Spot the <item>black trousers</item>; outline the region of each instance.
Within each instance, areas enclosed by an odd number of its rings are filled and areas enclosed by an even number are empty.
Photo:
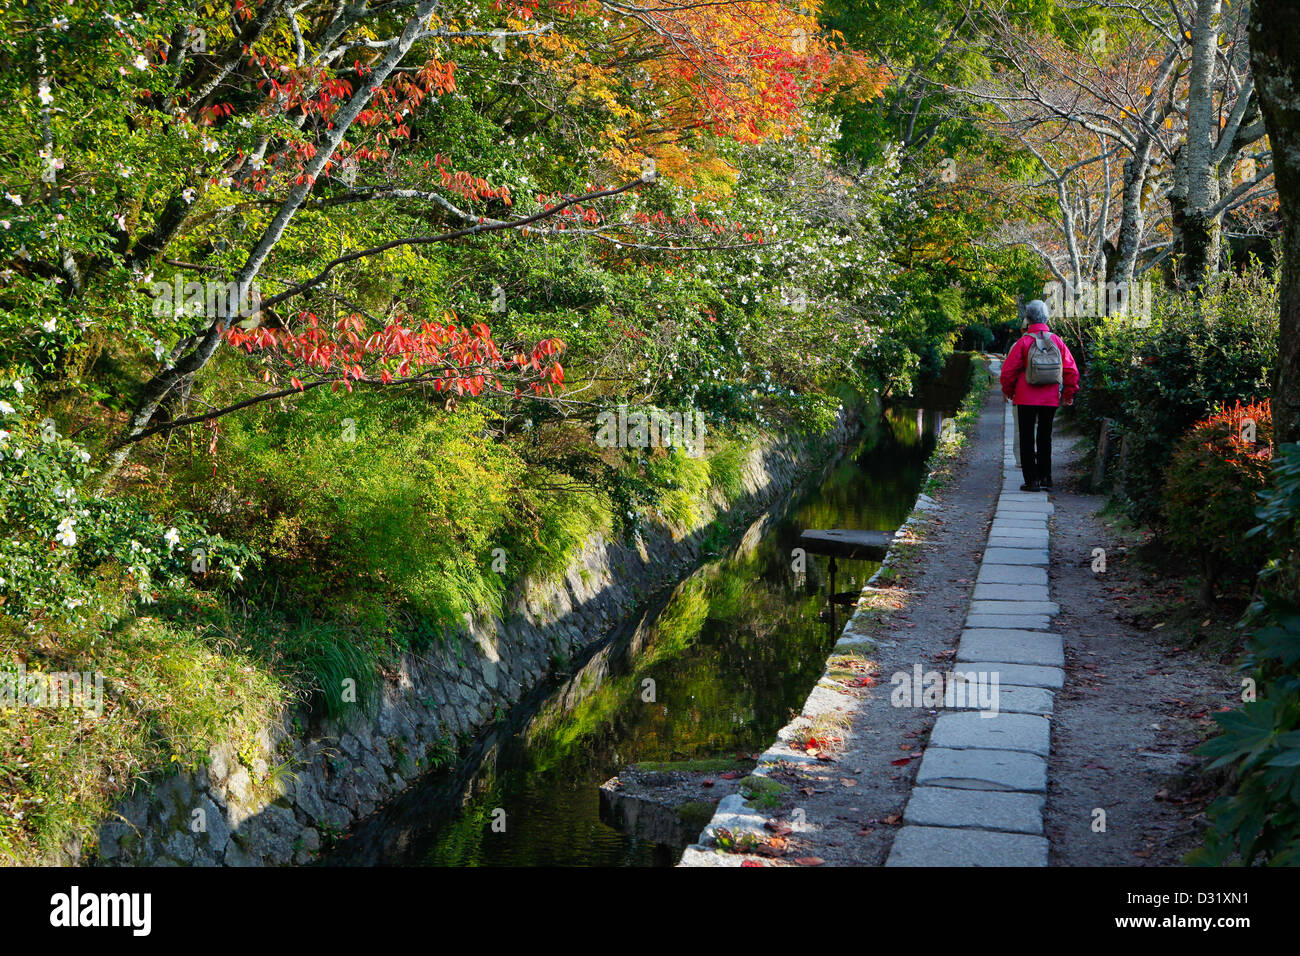
[[[1021,465],[1025,484],[1050,482],[1052,478],[1051,455],[1051,437],[1053,420],[1057,409],[1053,406],[1017,405],[1016,410],[1021,428]]]

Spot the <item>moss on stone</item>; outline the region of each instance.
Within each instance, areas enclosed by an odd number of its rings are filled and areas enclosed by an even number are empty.
[[[740,791],[747,801],[757,809],[770,810],[780,809],[784,801],[784,795],[790,792],[790,787],[764,776],[752,775],[743,780],[740,785]]]

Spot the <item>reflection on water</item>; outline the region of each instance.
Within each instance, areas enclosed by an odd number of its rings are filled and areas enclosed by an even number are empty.
[[[668,865],[681,854],[620,833],[599,821],[597,787],[629,762],[759,753],[798,710],[820,675],[835,638],[824,618],[826,558],[809,555],[806,573],[793,571],[791,552],[803,528],[895,529],[909,513],[942,419],[938,413],[902,408],[889,411],[821,483],[801,500],[749,551],[707,564],[680,585],[659,612],[597,654],[565,682],[517,709],[513,725],[501,724],[483,735],[455,771],[431,775],[357,829],[326,862],[348,864],[525,866],[548,865]],[[878,566],[875,562],[839,560],[836,584],[838,589],[860,588]]]

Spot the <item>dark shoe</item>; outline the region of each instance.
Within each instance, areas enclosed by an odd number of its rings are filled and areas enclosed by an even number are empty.
[[[1023,484],[1019,487],[1021,491],[1032,492],[1037,492],[1041,490],[1040,486],[1037,482],[1029,484]]]
[[[1050,491],[1054,488],[1051,479],[1045,479],[1041,481],[1041,489],[1045,491]]]

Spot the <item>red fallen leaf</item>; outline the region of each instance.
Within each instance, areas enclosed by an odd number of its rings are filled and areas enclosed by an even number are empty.
[[[726,772],[719,775],[721,779],[725,779],[730,780],[739,778],[742,775],[738,772]]]
[[[885,818],[881,821],[889,825],[897,825],[901,820],[901,814],[893,814]]]
[[[702,786],[706,787],[710,787],[714,786],[714,781],[710,779],[706,779],[701,782]]]
[[[771,844],[761,844],[756,846],[754,852],[760,855],[770,857],[776,857],[783,856],[785,852],[784,847]]]
[[[765,828],[769,829],[777,836],[788,836],[793,832],[791,827],[774,821],[769,820],[764,823]]]
[[[746,859],[741,862],[741,867],[763,867],[767,865],[757,860]]]
[[[867,687],[874,686],[876,682],[874,678],[870,677],[860,677],[846,682],[846,686],[853,687]]]
[[[911,758],[918,759],[923,756],[923,752],[919,751],[915,751],[909,754]]]
[[[1189,719],[1200,719],[1205,717],[1209,714],[1207,709],[1204,709],[1189,715]]]
[[[897,759],[890,762],[892,766],[903,766],[909,764],[913,758],[909,756]]]
[[[823,762],[834,762],[835,758],[827,754],[820,754],[815,755],[817,760]]]
[[[804,857],[796,858],[794,862],[800,865],[809,866],[819,866],[824,864],[825,862],[822,858],[814,856]]]

